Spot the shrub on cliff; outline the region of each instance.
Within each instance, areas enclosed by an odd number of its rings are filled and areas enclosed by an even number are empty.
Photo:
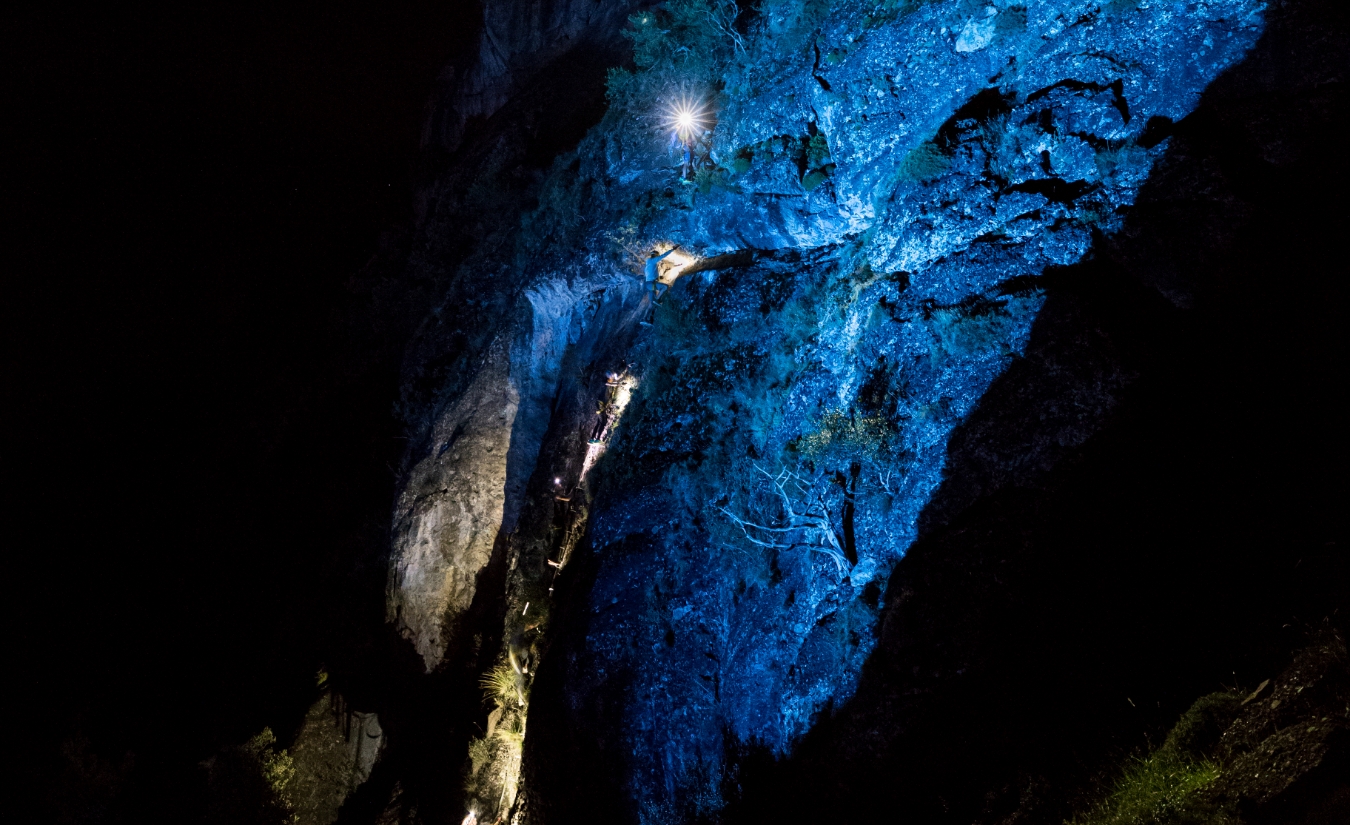
[[[607,93],[612,108],[634,113],[647,113],[682,96],[705,97],[718,88],[726,68],[735,55],[744,49],[743,39],[736,26],[738,8],[732,0],[671,0],[655,8],[631,16],[624,34],[634,45],[634,70],[615,68],[610,70],[607,80]]]
[[[205,822],[233,825],[252,823],[259,825],[279,825],[296,821],[292,806],[284,792],[295,772],[292,758],[285,749],[277,749],[275,736],[269,727],[244,744],[219,754],[209,762],[208,801]]]

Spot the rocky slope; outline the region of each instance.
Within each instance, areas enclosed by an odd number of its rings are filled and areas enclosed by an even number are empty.
[[[603,3],[583,14],[556,8],[500,45],[489,24],[482,61],[443,139],[399,278],[434,303],[407,354],[402,410],[411,436],[394,523],[388,617],[406,642],[404,688],[382,717],[390,749],[371,779],[369,810],[407,819],[682,822],[900,815],[923,821],[1017,821],[1070,816],[1093,777],[1222,681],[1265,677],[1295,645],[1285,626],[1322,619],[1342,604],[1346,567],[1324,478],[1338,447],[1327,403],[1339,306],[1328,242],[1345,209],[1313,205],[1346,179],[1333,123],[1344,108],[1345,16],[1322,5],[1256,2],[765,2],[754,10],[703,0],[674,0],[627,17],[635,61],[598,84],[626,8]],[[671,292],[653,309],[640,277],[647,251],[676,247],[685,255],[664,265]],[[684,176],[670,109],[699,109],[692,172]],[[530,53],[528,84],[492,61]]]

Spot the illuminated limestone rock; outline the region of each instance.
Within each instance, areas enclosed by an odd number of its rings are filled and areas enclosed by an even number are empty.
[[[466,392],[446,408],[434,422],[426,453],[413,467],[399,495],[394,517],[393,546],[386,615],[423,658],[427,671],[437,669],[456,640],[456,624],[478,594],[478,578],[490,560],[499,533],[513,531],[526,486],[551,419],[560,373],[575,362],[586,363],[592,348],[603,348],[619,329],[634,324],[644,292],[640,281],[601,269],[587,279],[547,279],[526,292],[516,317],[518,333],[510,344],[495,342]]]
[[[441,663],[456,620],[469,608],[477,591],[477,577],[488,562],[502,522],[507,471],[507,455],[519,401],[517,390],[509,377],[506,348],[495,346],[467,391],[440,416],[433,431],[431,452],[414,466],[397,502],[387,609],[387,615],[421,655],[429,672]]]
[[[982,12],[965,24],[958,37],[955,44],[955,51],[962,53],[976,52],[987,47],[992,43],[996,30],[996,18],[999,10],[991,6],[985,8]]]

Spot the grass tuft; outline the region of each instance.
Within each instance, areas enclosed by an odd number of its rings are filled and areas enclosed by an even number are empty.
[[[493,699],[502,704],[507,704],[516,697],[516,684],[517,676],[508,662],[502,662],[480,679],[480,685],[483,689],[486,698]]]
[[[1167,825],[1188,821],[1188,809],[1192,807],[1199,792],[1209,787],[1221,775],[1218,765],[1206,759],[1190,759],[1175,750],[1164,748],[1145,758],[1133,760],[1126,768],[1105,800],[1083,817],[1072,820],[1073,825]]]
[[[1232,822],[1229,811],[1214,803],[1205,793],[1221,775],[1220,767],[1210,758],[1221,733],[1237,713],[1241,700],[1240,694],[1221,692],[1201,697],[1180,718],[1161,747],[1145,758],[1132,758],[1104,798],[1092,808],[1071,820],[1070,825],[1221,825]]]

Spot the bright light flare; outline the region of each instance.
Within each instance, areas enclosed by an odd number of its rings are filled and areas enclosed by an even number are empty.
[[[684,267],[696,262],[698,258],[679,249],[674,249],[661,266],[659,281],[668,286],[672,285],[679,276]]]
[[[630,401],[633,392],[637,385],[637,379],[631,375],[625,374],[619,379],[619,383],[614,392],[610,410],[611,419],[602,438],[606,437],[621,417]],[[596,444],[589,444],[581,472],[581,480],[584,481],[588,473],[605,450],[605,443]]]
[[[712,125],[711,112],[704,101],[698,98],[680,97],[667,106],[665,117],[666,126],[682,141],[691,141],[700,133]]]

